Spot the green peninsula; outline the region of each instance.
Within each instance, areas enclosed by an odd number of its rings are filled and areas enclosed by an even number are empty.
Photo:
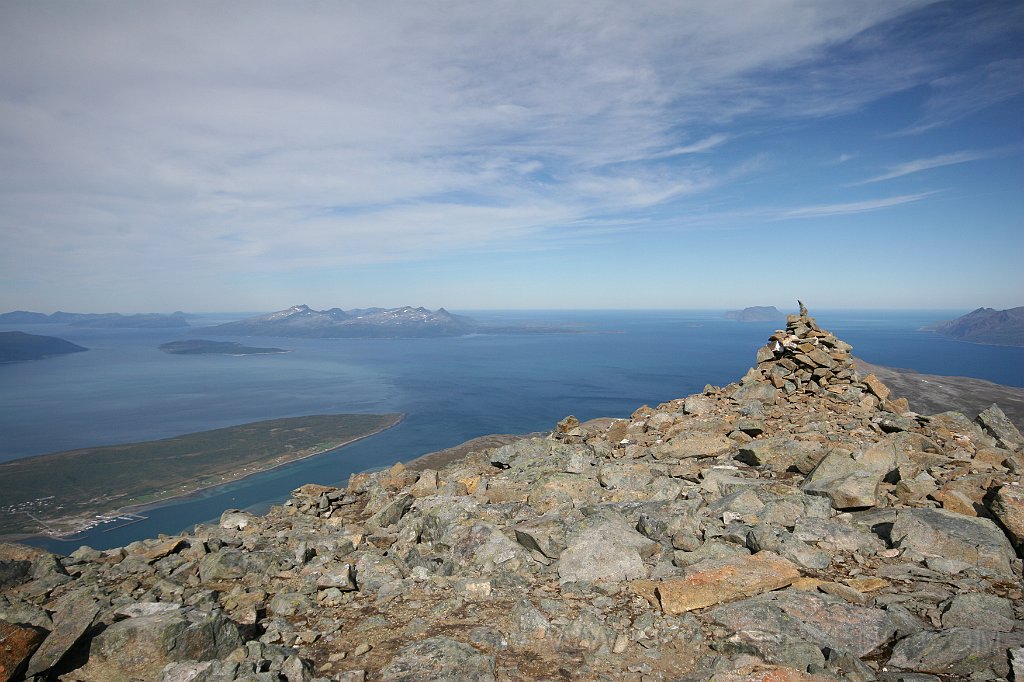
[[[401,414],[334,414],[267,420],[154,441],[78,449],[0,463],[0,535],[37,534],[64,535],[88,528],[99,516],[127,506],[147,505],[196,492],[203,488],[222,484],[300,459],[321,454],[392,427],[403,419]]]

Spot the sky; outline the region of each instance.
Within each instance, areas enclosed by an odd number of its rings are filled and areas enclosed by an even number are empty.
[[[452,309],[725,308],[765,305],[792,308],[799,297],[812,308],[1009,308],[1024,303],[1024,2],[1008,1],[637,0],[296,2],[0,1],[0,310],[160,312],[269,311],[304,302],[314,308],[419,305]]]

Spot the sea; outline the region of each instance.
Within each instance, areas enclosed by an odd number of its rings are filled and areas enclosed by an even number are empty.
[[[94,329],[63,325],[21,325],[0,328],[61,337],[85,347],[90,351],[29,362],[0,364],[0,461],[84,447],[146,441],[266,419],[328,413],[404,413],[405,419],[396,427],[343,448],[151,508],[134,517],[103,524],[70,539],[33,538],[27,542],[64,554],[84,544],[101,550],[216,520],[225,509],[247,509],[261,514],[305,483],[343,485],[352,473],[386,467],[487,434],[545,432],[570,413],[582,420],[603,416],[626,417],[643,404],[653,405],[739,379],[753,363],[756,350],[782,322],[741,323],[724,319],[722,310],[668,310],[664,311],[458,311],[482,322],[498,325],[539,325],[567,329],[566,333],[483,334],[435,339],[369,339],[213,338],[288,349],[289,353],[269,355],[169,355],[156,348],[167,341],[205,337],[202,327],[248,316],[244,314],[205,314],[191,318],[191,328],[153,329]],[[1024,388],[1024,349],[953,342],[927,329],[962,314],[964,310],[814,310],[819,324],[853,345],[855,355],[876,364],[935,374],[968,376]]]

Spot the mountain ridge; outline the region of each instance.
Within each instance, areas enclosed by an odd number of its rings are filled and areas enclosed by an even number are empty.
[[[935,327],[936,332],[946,337],[965,342],[1024,347],[1024,305],[1013,308],[1002,310],[980,307],[954,320],[943,322]]]
[[[415,338],[454,337],[478,333],[559,333],[569,331],[550,327],[524,326],[495,326],[482,324],[469,317],[451,313],[442,307],[432,311],[424,307],[372,308],[345,310],[338,308],[315,310],[304,304],[267,314],[205,328],[204,332],[209,334],[241,336],[269,336],[319,338]]]

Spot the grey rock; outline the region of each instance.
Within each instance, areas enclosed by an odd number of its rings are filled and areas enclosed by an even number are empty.
[[[343,563],[339,564],[333,564],[316,578],[316,584],[319,589],[323,589],[334,588],[343,591],[351,591],[356,589],[356,585],[354,577],[352,564],[348,563]]]
[[[518,525],[514,527],[516,538],[519,543],[531,550],[539,552],[552,559],[557,559],[566,547],[565,530],[560,515],[553,514],[540,517]]]
[[[642,462],[630,462],[607,464],[599,468],[598,479],[602,486],[610,489],[641,490],[650,484],[654,478],[650,465]]]
[[[1008,650],[1024,645],[1024,633],[1010,633],[968,628],[954,628],[942,631],[917,633],[897,642],[888,664],[898,668],[935,674],[968,676],[991,669],[999,676],[1006,677],[1010,672]]]
[[[1015,557],[1013,549],[1005,535],[990,519],[966,516],[940,509],[900,509],[891,531],[891,540],[896,546],[915,550],[926,556],[955,557],[974,566],[986,569],[1002,575],[1012,575],[1011,563]]]
[[[524,547],[504,534],[496,525],[484,522],[478,522],[468,526],[460,526],[445,536],[446,541],[452,548],[452,558],[456,565],[467,565],[492,569],[498,566],[504,566],[515,569],[532,561]]]
[[[825,454],[820,444],[812,441],[797,441],[780,435],[753,441],[739,446],[736,459],[752,466],[763,466],[779,472],[794,468],[806,474],[812,470]]]
[[[509,634],[509,641],[514,645],[523,646],[547,638],[554,628],[547,618],[527,599],[523,598],[517,602],[511,613],[511,630]]]
[[[474,647],[443,636],[436,636],[403,647],[381,672],[381,679],[387,682],[487,682],[495,680],[495,657],[480,653]]]
[[[751,381],[745,383],[733,392],[731,397],[736,401],[742,403],[756,400],[765,403],[773,403],[779,392],[769,383],[762,381]]]
[[[301,615],[309,613],[313,607],[313,600],[307,595],[294,592],[279,592],[272,597],[268,604],[268,610],[275,615],[284,616],[288,616]]]
[[[385,505],[366,521],[366,528],[372,532],[376,532],[389,527],[397,523],[409,510],[416,498],[410,494],[404,492]]]
[[[754,553],[765,550],[774,552],[805,568],[809,568],[821,570],[827,568],[831,562],[830,554],[809,546],[783,529],[765,524],[759,524],[748,532],[746,539],[746,546]]]
[[[89,595],[83,595],[79,598],[69,597],[64,600],[62,606],[53,616],[53,629],[33,655],[28,664],[25,675],[28,678],[46,671],[58,664],[61,659],[78,641],[93,623],[100,611],[100,605]]]
[[[880,649],[892,639],[896,631],[896,623],[886,612],[880,609],[857,606],[828,595],[790,590],[783,590],[712,608],[707,613],[712,620],[733,631],[783,633],[792,638],[802,640],[820,647],[827,647],[850,652],[861,658]]]
[[[1001,447],[1011,450],[1019,450],[1024,448],[1024,437],[1017,428],[1002,411],[997,404],[993,403],[990,407],[979,414],[976,420],[986,432],[995,438]]]
[[[97,678],[117,679],[118,675],[123,679],[157,679],[166,665],[173,662],[221,660],[242,644],[237,626],[219,610],[205,612],[194,609],[178,609],[152,615],[132,618],[114,623],[93,640],[89,666]]]
[[[877,502],[878,489],[883,477],[884,473],[866,467],[851,454],[843,451],[833,451],[826,455],[810,473],[801,488],[804,492],[813,495],[825,496],[830,500],[832,507],[838,510],[856,509],[874,506]]]
[[[560,583],[609,581],[614,582],[645,577],[647,573],[641,557],[650,557],[659,549],[658,544],[636,531],[634,527],[623,519],[612,516],[599,515],[586,519],[567,539],[567,547],[561,554],[558,569]]]
[[[235,509],[231,509],[222,513],[219,523],[219,526],[224,529],[235,530],[243,530],[256,520],[256,516],[250,513]]]
[[[964,627],[1007,632],[1014,630],[1015,616],[1012,602],[1008,599],[992,595],[979,593],[958,594],[944,604],[944,609],[941,615],[942,628]]]
[[[290,563],[290,557],[286,555],[264,551],[245,551],[234,548],[227,548],[220,551],[206,554],[199,560],[198,569],[201,580],[205,583],[221,580],[233,580],[249,576],[264,576],[280,570]]]

